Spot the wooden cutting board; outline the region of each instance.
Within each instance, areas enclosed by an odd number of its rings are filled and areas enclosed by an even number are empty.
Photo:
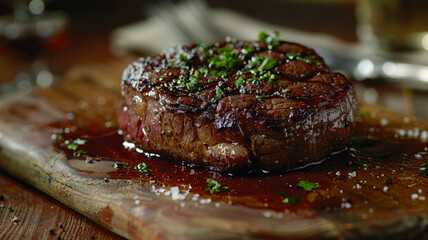
[[[75,68],[55,87],[4,96],[0,104],[0,167],[4,170],[55,198],[66,205],[120,235],[132,239],[289,239],[352,239],[369,238],[428,239],[428,184],[427,171],[424,167],[428,160],[427,123],[410,117],[390,112],[378,106],[360,104],[362,122],[348,149],[335,155],[319,164],[304,169],[280,173],[260,173],[233,175],[226,175],[144,153],[124,143],[116,128],[116,110],[120,89],[120,75],[124,65],[99,65]],[[212,194],[206,190],[208,177],[214,179],[224,186],[230,187],[226,191]],[[303,180],[318,184],[318,188],[307,191],[296,186]],[[137,167],[143,161],[151,171],[141,173]],[[130,168],[114,168],[117,161]]]

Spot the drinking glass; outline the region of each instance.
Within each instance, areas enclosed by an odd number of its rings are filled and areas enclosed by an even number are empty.
[[[402,53],[407,52],[415,52],[428,54],[428,0],[357,0],[357,11],[356,13],[358,22],[357,31],[357,35],[362,42],[371,48],[378,51]]]
[[[63,50],[67,45],[69,41],[68,22],[66,15],[60,11],[47,11],[45,8],[46,1],[40,0],[17,0],[5,2],[11,6],[13,10],[13,14],[5,15],[0,17],[0,50],[7,55],[9,59],[21,59],[18,64],[22,65],[15,78],[7,83],[0,86],[0,93],[18,88],[25,88],[34,86],[47,87],[51,85],[55,79],[49,68],[49,56]]]

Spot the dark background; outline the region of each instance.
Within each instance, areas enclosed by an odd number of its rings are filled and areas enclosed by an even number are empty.
[[[108,49],[110,32],[117,27],[144,19],[143,8],[147,1],[129,0],[120,1],[114,0],[95,1],[79,0],[68,1],[64,0],[48,1],[45,8],[65,11],[69,17],[70,43],[66,49],[52,57],[52,71],[56,74],[62,74],[73,65],[102,60],[107,60],[112,57]],[[227,8],[235,10],[272,23],[304,30],[329,33],[347,41],[356,41],[355,30],[354,2],[350,0],[334,1],[319,1],[267,0],[263,1],[255,0],[244,1],[240,0],[213,0],[207,1],[210,6]],[[10,78],[14,76],[14,69],[16,65],[8,65],[12,60],[0,60],[0,65],[10,69],[9,73],[3,74],[2,78]],[[13,12],[5,1],[0,1],[0,15]]]

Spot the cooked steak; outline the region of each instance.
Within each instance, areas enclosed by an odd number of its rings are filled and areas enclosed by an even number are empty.
[[[266,36],[260,41],[221,41],[208,44],[192,44],[167,50],[160,54],[139,59],[128,66],[122,76],[122,98],[119,110],[119,125],[126,141],[132,142],[140,149],[176,160],[181,160],[191,164],[207,166],[220,171],[233,171],[245,169],[284,170],[303,166],[326,158],[334,151],[343,149],[347,144],[359,118],[358,106],[353,85],[341,73],[331,73],[321,57],[312,50],[298,44],[280,41],[274,36]]]

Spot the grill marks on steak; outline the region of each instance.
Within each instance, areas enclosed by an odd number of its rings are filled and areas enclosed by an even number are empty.
[[[194,164],[208,166],[221,171],[230,171],[257,167],[268,170],[290,169],[318,161],[328,156],[331,152],[345,147],[359,119],[358,108],[353,86],[342,74],[331,72],[320,57],[313,50],[294,43],[282,42],[270,51],[264,42],[237,41],[232,43],[222,42],[214,42],[209,48],[194,44],[171,49],[161,54],[137,60],[124,71],[122,78],[122,100],[119,112],[119,123],[126,141],[134,142],[136,146],[146,151]],[[249,72],[251,58],[261,56],[276,60],[276,66],[267,71],[274,81],[248,81],[242,86],[237,86],[236,81],[241,77],[246,79],[254,77],[254,72]],[[233,69],[219,69],[215,72],[202,70],[210,64],[209,57],[215,55],[220,55],[219,50],[225,46],[233,50],[239,60]],[[188,80],[192,76],[197,79],[198,89],[189,90],[185,87],[177,87],[176,82],[182,76]],[[254,45],[255,52],[248,54],[245,50]],[[251,67],[257,69],[260,65]],[[182,57],[185,61],[178,61]],[[222,94],[218,95],[218,88]]]

